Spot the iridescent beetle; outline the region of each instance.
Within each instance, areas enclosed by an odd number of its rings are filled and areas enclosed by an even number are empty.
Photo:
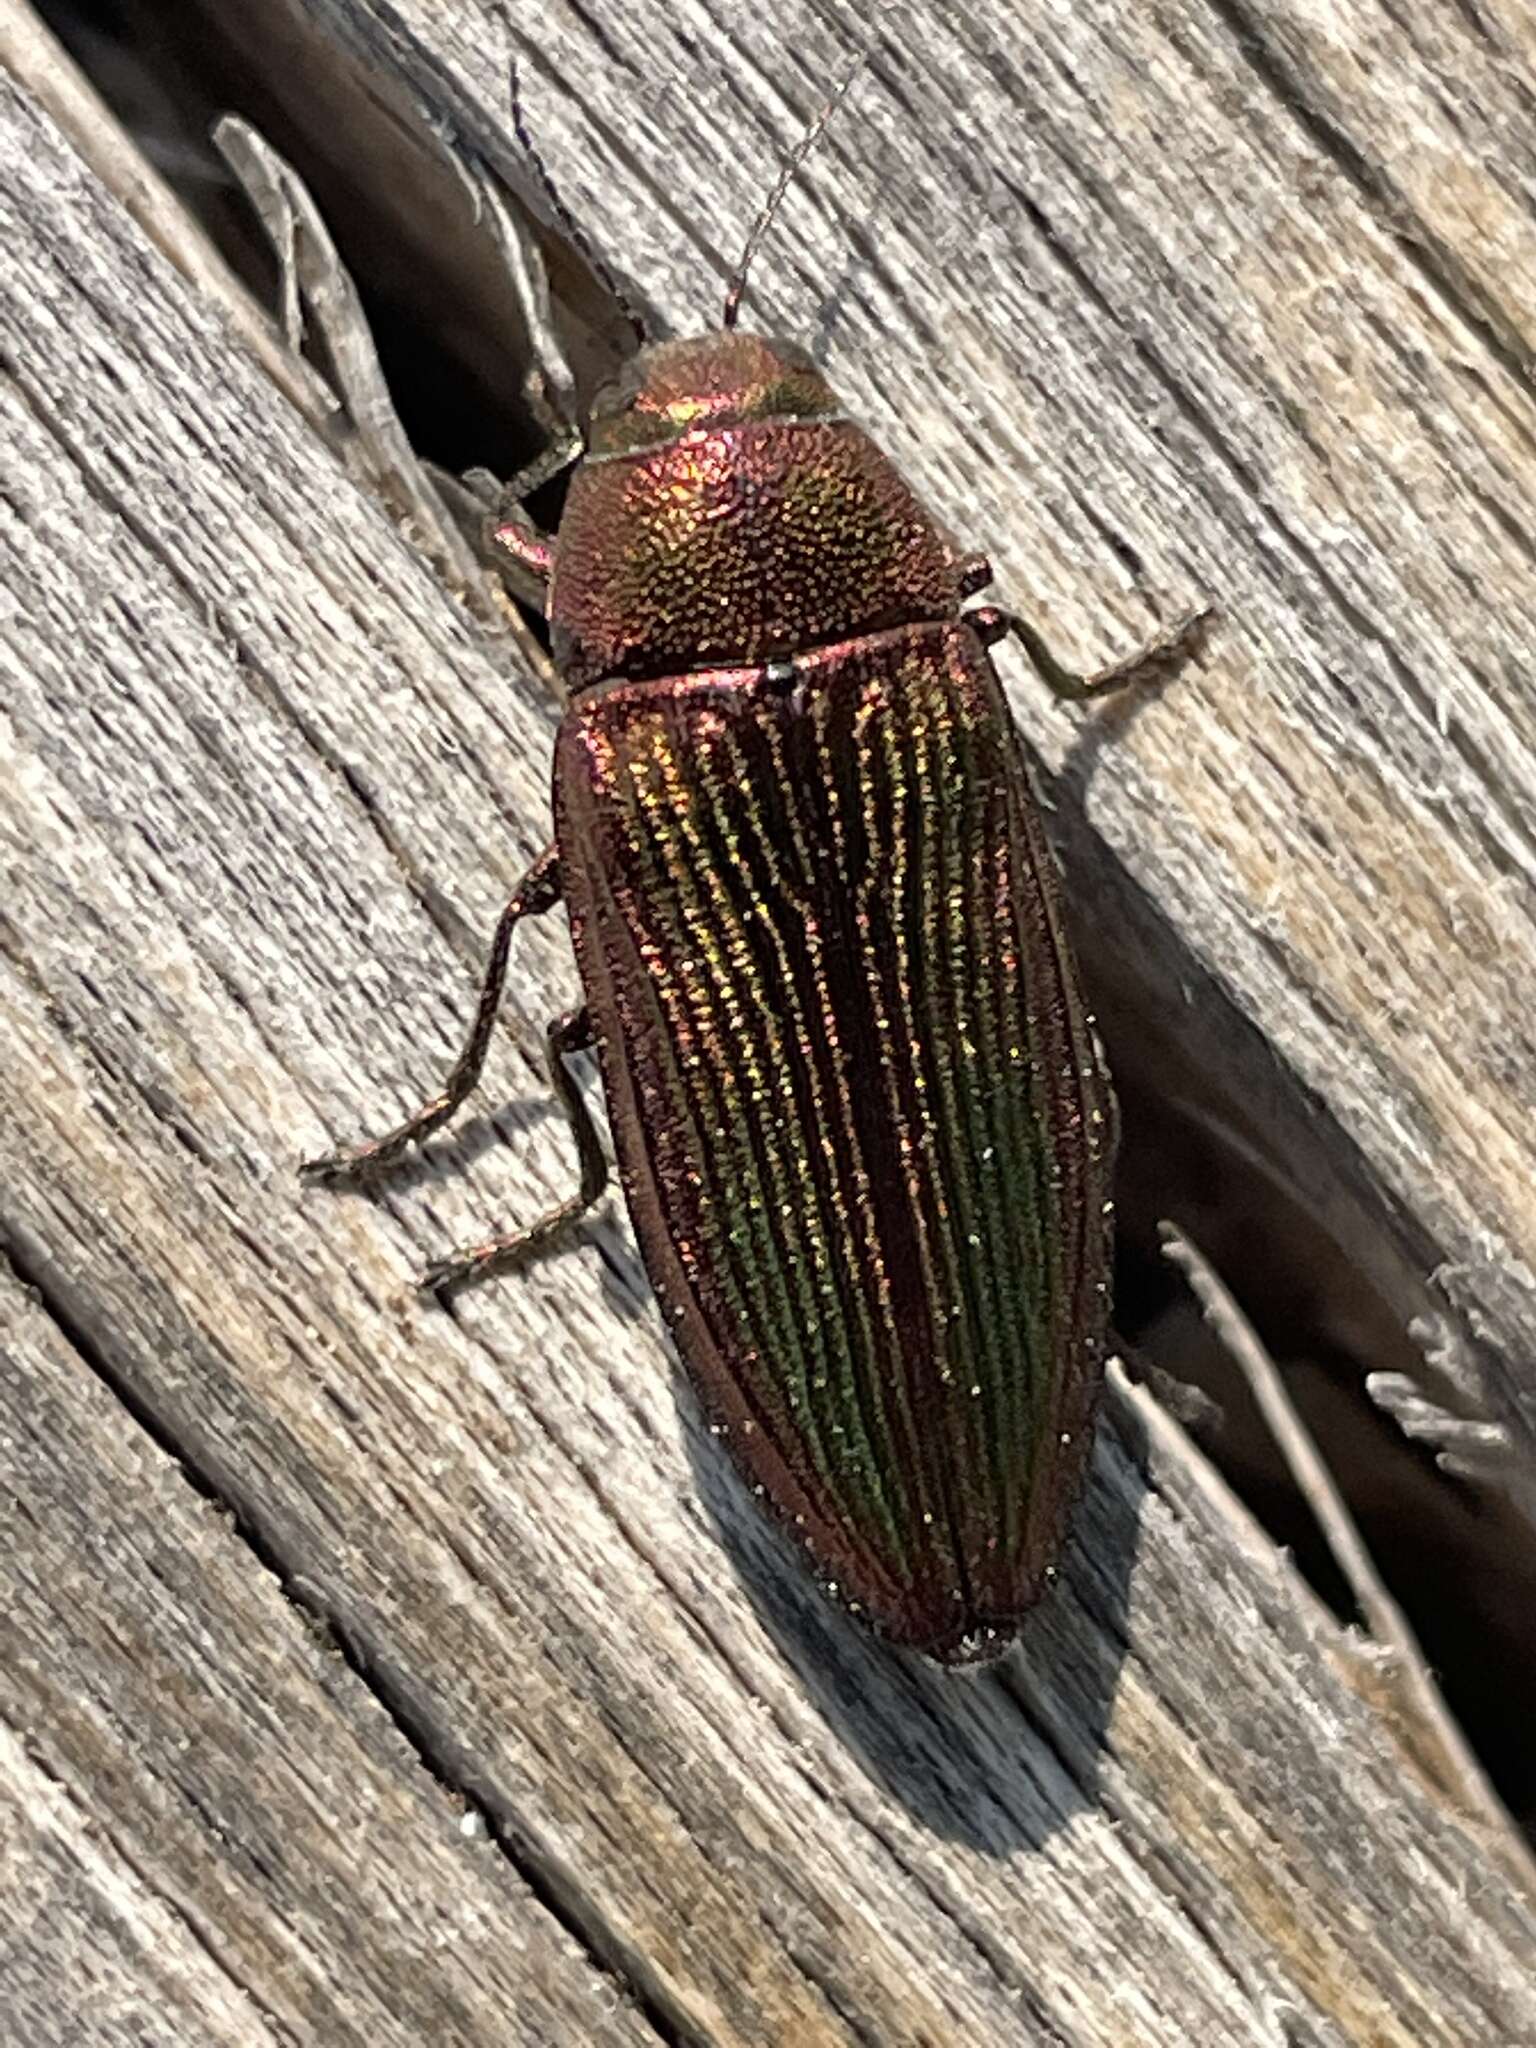
[[[554,751],[554,839],[501,913],[472,1033],[442,1091],[389,1135],[310,1163],[307,1175],[336,1180],[379,1171],[452,1116],[479,1078],[517,922],[566,902],[586,1001],[548,1029],[549,1068],[581,1159],[579,1193],[530,1227],[438,1264],[423,1284],[443,1288],[513,1263],[579,1217],[605,1189],[607,1161],[566,1059],[597,1047],[626,1200],[651,1280],[704,1409],[743,1473],[802,1541],[823,1580],[886,1638],[952,1664],[997,1655],[1042,1591],[1085,1465],[1107,1344],[1115,1109],[1062,918],[1055,869],[988,646],[1012,629],[1054,691],[1076,697],[1123,684],[1185,651],[1200,615],[1122,665],[1087,679],[1068,674],[1027,624],[993,607],[962,608],[991,578],[986,561],[959,553],[796,345],[735,331],[748,263],[835,98],[806,133],[752,231],[716,334],[646,346],[598,401],[553,545],[510,516],[496,536],[545,582],[555,658],[571,693]]]

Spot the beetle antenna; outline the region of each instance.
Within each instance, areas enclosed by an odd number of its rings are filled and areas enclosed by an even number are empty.
[[[509,60],[509,93],[511,117],[515,135],[551,206],[562,230],[615,301],[642,348],[649,339],[644,320],[628,299],[607,263],[597,252],[560,193],[534,141],[527,123],[521,99],[517,60],[515,56]]]
[[[731,278],[724,304],[721,326],[728,331],[735,328],[746,287],[749,269],[794,177],[817,142],[866,61],[868,51],[862,51],[832,94],[813,117],[800,141],[786,162],[748,237],[738,264]]]

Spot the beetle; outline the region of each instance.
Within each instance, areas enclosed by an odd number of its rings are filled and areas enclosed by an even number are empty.
[[[306,1175],[333,1182],[380,1172],[448,1119],[478,1082],[517,924],[566,903],[585,1002],[547,1030],[548,1072],[576,1139],[579,1191],[541,1220],[433,1266],[422,1284],[441,1290],[510,1265],[566,1229],[605,1189],[606,1154],[567,1063],[586,1047],[598,1052],[622,1185],[648,1274],[705,1413],[746,1479],[802,1542],[823,1582],[888,1640],[953,1665],[998,1655],[1046,1585],[1085,1466],[1108,1340],[1115,1107],[1066,930],[1052,855],[989,648],[1012,631],[1055,692],[1081,698],[1165,667],[1189,648],[1201,613],[1112,670],[1075,677],[1027,622],[974,599],[992,578],[985,559],[959,551],[796,344],[737,328],[748,262],[829,103],[786,166],[733,278],[718,332],[645,345],[595,405],[552,544],[511,512],[496,538],[545,583],[554,657],[570,692],[553,755],[554,837],[501,912],[471,1033],[442,1089],[393,1132],[309,1163]]]

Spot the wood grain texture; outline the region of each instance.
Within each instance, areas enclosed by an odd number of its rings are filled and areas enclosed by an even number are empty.
[[[304,1591],[267,1571],[223,1512],[198,1492],[66,1334],[8,1273],[0,1284],[0,1422],[6,1486],[0,1525],[8,1593],[0,1623],[0,1796],[9,1815],[0,1888],[0,2006],[7,2038],[30,2048],[98,2041],[247,2044],[392,2040],[645,2043],[655,2036],[500,1857],[477,1810],[429,1776],[377,1700],[298,1605]]]
[[[218,1656],[193,1675],[280,1669],[301,1741],[262,1752],[260,1790],[302,1839],[326,1759],[351,1756],[374,1841],[398,1843],[399,1883],[456,1912],[479,1882],[510,1950],[518,1928],[549,1944],[553,1992],[584,2014],[568,2037],[691,2043],[1446,2044],[1536,2038],[1531,1913],[1344,1679],[1336,1629],[1139,1397],[1115,1404],[1099,1444],[1062,1582],[1007,1668],[966,1683],[879,1650],[822,1599],[723,1469],[663,1343],[625,1225],[609,1210],[573,1248],[447,1312],[411,1301],[403,1277],[448,1246],[568,1191],[575,1172],[534,1056],[544,1017],[570,1002],[574,975],[559,930],[521,934],[492,1114],[470,1121],[381,1203],[299,1193],[294,1160],[412,1106],[457,1049],[482,946],[507,889],[546,833],[552,710],[406,545],[14,82],[0,96],[0,1239],[50,1318],[20,1310],[21,1341],[54,1400],[73,1397],[81,1477],[13,1432],[1,1452],[7,1497],[31,1487],[53,1534],[6,1673],[65,1694],[42,1736],[78,1725],[88,1653],[119,1710],[135,1697],[132,1652],[108,1639],[111,1603],[174,1650],[184,1617],[205,1612]],[[1027,38],[999,11],[984,60],[935,15],[916,60],[878,79],[768,253],[759,284],[779,324],[817,334],[833,378],[966,535],[1091,659],[1120,651],[1148,622],[1117,543],[1177,607],[1215,584],[1228,619],[1208,676],[1139,709],[1108,756],[1029,699],[1084,831],[1089,898],[1142,943],[1136,901],[1154,896],[1221,998],[1271,1031],[1280,1105],[1314,1089],[1353,1148],[1339,1203],[1381,1269],[1421,1285],[1423,1248],[1464,1257],[1489,1329],[1521,1312],[1528,981],[1520,674],[1524,589],[1510,466],[1531,403],[1224,27],[1204,16],[1096,8],[1051,17]],[[107,1919],[135,1841],[144,1888],[171,1906],[195,1877],[210,1938],[202,1956],[176,1935],[163,1968],[213,2039],[343,2040],[324,2012],[253,2007],[228,1969],[257,1974],[279,1925],[333,1953],[334,2004],[381,2044],[422,2039],[378,1994],[399,1960],[366,1894],[299,1916],[309,1875],[183,1816],[176,1832],[150,1825],[169,1793],[178,1703],[156,1696],[109,1733],[122,1771],[40,1740],[13,1704],[5,1714],[31,1884],[66,1885],[77,1906],[58,1937],[34,1918],[12,1941],[18,1982],[53,1983],[75,2040],[117,2040],[68,1958],[97,1957],[111,1996],[144,1997],[149,1904]],[[657,304],[701,323],[787,129],[841,47],[825,17],[736,21],[729,44],[701,11],[678,27],[605,13],[602,51],[579,17],[550,6],[520,20],[547,154]],[[394,61],[500,109],[495,36],[452,4],[390,15]],[[130,1567],[183,1510],[166,1445],[234,1513],[217,1545],[189,1530],[197,1570],[152,1589]],[[475,1802],[534,1896],[485,1855],[466,1876],[441,1786]],[[509,2023],[446,1965],[419,1997],[463,1995],[456,2036],[489,2044]],[[257,1727],[221,1687],[207,1767],[223,1782]],[[271,1573],[346,1646],[345,1672],[306,1645]],[[70,1540],[121,1530],[79,1592],[63,1568]],[[329,36],[362,35],[369,18],[319,4],[307,16]],[[111,1866],[60,1840],[61,1799]]]

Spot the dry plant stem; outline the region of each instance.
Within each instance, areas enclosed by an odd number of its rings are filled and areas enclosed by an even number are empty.
[[[1383,1583],[1351,1513],[1267,1350],[1212,1266],[1185,1233],[1166,1221],[1161,1226],[1164,1253],[1184,1274],[1208,1321],[1242,1372],[1296,1482],[1319,1525],[1375,1643],[1391,1654],[1382,1671],[1402,1714],[1417,1728],[1438,1783],[1469,1817],[1489,1829],[1508,1869],[1536,1893],[1536,1861],[1444,1702],[1406,1615]]]
[[[21,81],[65,131],[107,189],[115,195],[149,238],[229,324],[229,329],[285,395],[312,423],[323,425],[332,407],[324,381],[301,358],[287,350],[274,325],[195,220],[133,142],[77,64],[26,0],[0,0],[0,67]]]
[[[1518,1512],[1536,1527],[1536,1443],[1514,1407],[1497,1402],[1496,1386],[1479,1345],[1463,1325],[1450,1316],[1426,1313],[1410,1322],[1408,1335],[1421,1345],[1427,1370],[1454,1391],[1461,1413],[1427,1393],[1417,1379],[1401,1373],[1377,1372],[1366,1376],[1366,1391],[1411,1440],[1430,1446],[1440,1469],[1484,1487],[1498,1489]]]
[[[545,269],[531,240],[521,232],[496,185],[482,173],[473,183],[476,206],[488,220],[521,309],[531,341],[530,359],[524,378],[524,394],[532,412],[550,432],[550,442],[543,455],[516,480],[515,494],[522,497],[575,460],[582,452],[582,436],[577,421],[578,403],[574,375],[555,335]]]
[[[1523,1498],[1519,1483],[1519,1474],[1508,1430],[1499,1423],[1462,1417],[1428,1396],[1410,1374],[1376,1371],[1366,1376],[1367,1393],[1391,1417],[1406,1437],[1431,1449],[1441,1470],[1484,1486],[1502,1488],[1514,1505],[1531,1514],[1529,1481]],[[1423,1318],[1409,1329],[1415,1336],[1424,1326]]]
[[[372,477],[400,515],[410,520],[414,537],[454,591],[463,596],[478,616],[499,626],[504,616],[483,572],[421,468],[390,398],[357,291],[301,178],[256,130],[238,117],[226,116],[215,126],[214,140],[254,205],[272,243],[282,272],[285,319],[292,347],[299,342],[298,305],[307,308],[330,359],[339,391]]]

